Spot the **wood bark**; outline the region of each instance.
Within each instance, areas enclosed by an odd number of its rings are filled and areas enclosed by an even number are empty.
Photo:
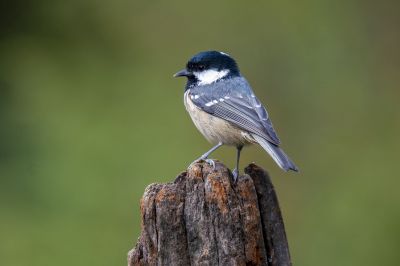
[[[173,183],[148,185],[140,202],[142,222],[141,226],[142,230],[136,246],[128,254],[128,266],[141,265],[233,265],[246,265],[291,266],[291,261],[284,226],[275,190],[266,171],[252,163],[244,169],[246,174],[239,177],[235,184],[232,180],[232,173],[221,163],[215,160],[216,164],[214,169],[205,162],[193,163],[187,171],[180,174]]]

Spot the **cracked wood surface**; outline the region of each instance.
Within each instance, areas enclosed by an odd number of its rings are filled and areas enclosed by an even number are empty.
[[[289,266],[291,264],[288,246],[283,222],[276,194],[268,175],[263,169],[252,163],[245,168],[245,175],[240,176],[236,184],[232,182],[231,172],[221,163],[216,160],[216,166],[213,170],[207,163],[201,162],[192,164],[187,171],[179,175],[173,183],[161,184],[152,184],[147,187],[140,203],[142,222],[141,226],[142,230],[136,246],[128,253],[128,266],[141,265],[248,265]]]

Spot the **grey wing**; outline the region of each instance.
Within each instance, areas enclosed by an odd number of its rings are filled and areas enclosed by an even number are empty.
[[[232,79],[228,81],[215,83],[211,88],[206,86],[204,86],[192,92],[191,93],[193,103],[204,111],[232,123],[240,128],[260,136],[274,144],[278,145],[280,142],[270,120],[267,112],[258,99],[256,98],[248,84],[244,78]]]
[[[253,92],[250,97],[251,97],[252,106],[254,106],[254,110],[255,110],[264,128],[268,133],[268,135],[275,141],[271,141],[277,145],[281,143],[274,129],[271,121],[269,117],[268,113],[266,109],[261,103],[256,96],[255,96]]]

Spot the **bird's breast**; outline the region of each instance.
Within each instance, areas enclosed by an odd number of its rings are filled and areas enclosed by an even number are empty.
[[[255,142],[252,136],[247,132],[239,128],[227,121],[212,115],[202,110],[194,104],[190,98],[190,90],[187,90],[184,95],[184,102],[186,109],[190,116],[193,122],[197,128],[204,136],[208,141],[212,143],[216,143],[221,142],[228,145],[234,145],[236,146],[249,144]]]

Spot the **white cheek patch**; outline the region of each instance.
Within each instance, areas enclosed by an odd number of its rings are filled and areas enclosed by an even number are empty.
[[[201,72],[195,72],[193,73],[199,81],[198,85],[207,85],[212,83],[226,76],[229,72],[229,70],[223,70],[219,71],[211,69],[210,70],[206,70]]]

